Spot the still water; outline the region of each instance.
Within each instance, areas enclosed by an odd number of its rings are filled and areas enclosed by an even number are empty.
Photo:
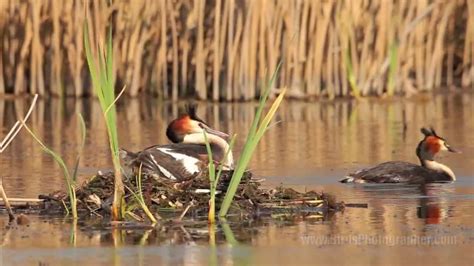
[[[277,116],[277,121],[261,142],[249,167],[257,176],[265,178],[264,187],[283,185],[303,191],[313,189],[331,193],[347,203],[367,203],[369,208],[350,208],[322,220],[309,217],[224,223],[210,229],[206,223],[198,223],[126,230],[113,230],[100,228],[97,221],[80,221],[76,226],[65,218],[30,217],[30,225],[7,229],[6,213],[0,216],[0,233],[3,246],[0,250],[0,265],[85,263],[89,265],[210,264],[229,265],[238,264],[332,264],[345,265],[392,264],[445,264],[468,265],[474,260],[474,96],[471,92],[446,95],[421,95],[414,99],[382,100],[378,99],[346,100],[331,102],[285,102]],[[80,138],[76,112],[84,114],[88,131],[87,141],[80,167],[81,178],[91,177],[98,169],[107,169],[111,166],[106,133],[99,105],[96,101],[67,99],[63,102],[59,100],[40,101],[30,119],[30,125],[48,145],[65,156],[70,166],[74,162]],[[345,174],[359,168],[390,160],[417,162],[415,149],[422,136],[418,129],[423,126],[432,126],[454,147],[462,150],[463,154],[444,154],[438,159],[453,168],[458,180],[451,184],[436,184],[424,186],[392,185],[344,185],[337,182]],[[60,170],[26,132],[22,131],[15,141],[0,157],[0,172],[9,197],[33,197],[63,188]],[[158,102],[152,99],[122,99],[118,107],[120,145],[131,150],[138,150],[153,144],[168,143],[164,133],[168,122],[176,117],[184,103],[174,104]],[[223,131],[239,134],[235,155],[239,153],[256,107],[256,103],[214,104],[200,102],[198,113],[213,126]],[[4,136],[16,119],[24,113],[29,101],[17,100],[0,100],[0,136]],[[216,230],[215,247],[209,237],[209,230]]]

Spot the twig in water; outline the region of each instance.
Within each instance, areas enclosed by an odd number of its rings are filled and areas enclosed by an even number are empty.
[[[194,243],[194,241],[191,235],[188,231],[184,226],[180,226],[179,228],[181,229],[184,234],[185,237],[188,242]]]
[[[145,245],[148,239],[150,234],[153,230],[149,229],[151,230],[146,230],[142,236],[139,241],[139,243],[141,246]]]
[[[103,215],[99,214],[97,211],[98,209],[95,210],[93,209],[89,206],[87,205],[89,204],[85,204],[86,208],[90,211],[89,212],[101,218],[103,218]]]
[[[15,220],[15,216],[12,210],[10,205],[6,194],[3,187],[3,178],[0,178],[0,191],[1,197],[2,197],[5,204],[5,206],[8,212],[9,217],[9,221],[11,222]]]
[[[181,222],[184,217],[190,208],[193,204],[192,203],[188,205],[187,206],[181,214],[177,220],[177,221]]]
[[[68,208],[64,200],[61,200],[62,203],[64,208],[66,211],[66,216],[70,215],[68,214],[70,213]]]
[[[8,201],[11,203],[19,202],[24,203],[40,203],[44,201],[44,199],[32,198],[8,198]],[[2,202],[1,200],[0,203]]]
[[[139,222],[143,222],[144,220],[143,218],[136,214],[131,211],[127,211],[126,214],[127,214],[134,219]]]

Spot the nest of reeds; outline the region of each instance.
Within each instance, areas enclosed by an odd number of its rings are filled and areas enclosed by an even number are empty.
[[[278,187],[271,189],[264,189],[260,187],[260,181],[252,177],[251,172],[246,172],[239,186],[230,210],[229,214],[243,217],[282,214],[300,214],[304,213],[311,214],[318,213],[324,216],[328,213],[344,209],[344,202],[337,202],[333,196],[312,191],[301,193],[290,188]],[[171,216],[182,213],[184,209],[189,210],[186,215],[194,217],[206,216],[208,211],[209,194],[209,180],[204,172],[203,174],[193,179],[176,183],[146,175],[142,176],[142,194],[146,204],[151,211],[162,216]],[[96,174],[76,189],[79,213],[84,215],[93,214],[107,217],[110,213],[114,190],[114,176],[112,172]],[[125,192],[126,211],[131,217],[144,220],[145,216],[132,192],[137,190],[136,178],[126,178],[124,182]],[[69,205],[67,194],[62,191],[57,191],[48,195],[39,196],[45,199],[50,210],[57,210]],[[223,171],[217,188],[216,205],[218,208],[225,194],[232,175],[232,171]]]

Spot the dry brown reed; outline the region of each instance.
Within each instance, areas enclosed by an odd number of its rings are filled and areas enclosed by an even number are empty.
[[[438,0],[347,0],[333,1],[311,0],[282,1],[276,0],[148,0],[98,1],[73,0],[69,1],[49,0],[27,0],[21,1],[3,0],[0,6],[0,94],[10,93],[17,95],[25,93],[61,96],[76,96],[91,95],[82,42],[85,7],[89,10],[92,42],[103,39],[112,20],[114,33],[115,70],[119,89],[127,83],[129,96],[136,96],[142,92],[149,92],[163,99],[175,100],[186,97],[214,100],[254,100],[260,93],[260,83],[267,73],[272,73],[279,61],[283,60],[282,72],[276,83],[278,87],[290,87],[289,95],[298,98],[326,96],[330,98],[349,95],[384,95],[387,91],[387,84],[391,82],[394,93],[412,94],[417,91],[456,86],[472,87],[474,83],[474,2],[467,0],[442,1]]]

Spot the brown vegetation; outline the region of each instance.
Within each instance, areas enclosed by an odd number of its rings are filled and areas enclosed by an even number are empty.
[[[175,100],[189,96],[201,99],[224,100],[249,100],[259,96],[260,83],[265,75],[273,72],[279,60],[283,60],[282,70],[276,86],[290,88],[289,94],[295,97],[362,95],[392,93],[410,94],[419,90],[431,90],[442,87],[459,86],[468,87],[474,85],[474,3],[467,0],[438,1],[426,0],[375,0],[333,1],[311,0],[284,1],[274,0],[158,0],[115,1],[109,6],[108,1],[6,0],[0,3],[0,94],[38,93],[42,95],[73,96],[91,95],[83,47],[84,7],[90,10],[91,42],[102,42],[107,28],[113,23],[114,37],[115,70],[119,89],[127,84],[127,94],[134,96],[146,91],[162,98]]]

